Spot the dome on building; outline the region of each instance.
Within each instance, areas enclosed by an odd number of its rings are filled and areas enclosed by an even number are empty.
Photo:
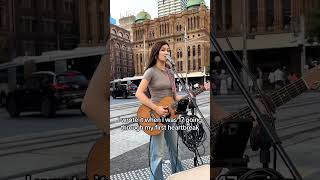
[[[195,7],[199,7],[202,3],[203,4],[205,5],[205,1],[203,0],[188,0],[187,4],[186,8],[187,6],[187,10],[188,9]]]
[[[152,19],[151,18],[150,14],[146,12],[143,10],[142,11],[138,13],[135,19],[135,23],[139,23],[144,21],[148,19]]]

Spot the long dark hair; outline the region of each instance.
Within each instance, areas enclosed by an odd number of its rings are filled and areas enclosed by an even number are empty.
[[[157,58],[159,54],[159,52],[161,48],[164,45],[168,45],[169,47],[169,44],[165,41],[160,41],[158,42],[157,42],[153,45],[149,59],[148,64],[145,70],[146,70],[151,67],[155,65],[157,60]]]

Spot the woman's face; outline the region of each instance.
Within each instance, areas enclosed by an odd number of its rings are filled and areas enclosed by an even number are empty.
[[[167,59],[166,58],[167,55],[170,55],[170,51],[171,53],[169,46],[166,44],[164,45],[160,48],[159,54],[157,60],[162,62],[166,62]]]

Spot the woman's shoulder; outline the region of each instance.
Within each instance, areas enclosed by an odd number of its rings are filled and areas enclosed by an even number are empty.
[[[155,67],[151,67],[147,69],[144,73],[143,78],[148,80],[149,82],[151,80],[154,75],[153,75],[155,71],[154,68]]]
[[[151,68],[146,69],[144,73],[145,74],[152,74],[155,70],[155,68],[153,67],[149,67]]]

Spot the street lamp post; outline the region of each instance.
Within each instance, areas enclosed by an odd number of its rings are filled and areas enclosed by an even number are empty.
[[[300,41],[302,42],[300,42],[302,46],[301,55],[301,76],[303,76],[305,69],[306,59],[306,55],[305,38],[305,30],[304,15],[301,15],[300,18]]]
[[[188,57],[187,42],[187,38],[186,29],[186,25],[185,27],[184,38],[184,42],[186,54],[185,58],[186,56],[186,83],[188,87]]]
[[[206,67],[204,66],[203,70],[204,68],[203,72],[204,76],[204,80],[203,84],[205,84],[206,80]]]

